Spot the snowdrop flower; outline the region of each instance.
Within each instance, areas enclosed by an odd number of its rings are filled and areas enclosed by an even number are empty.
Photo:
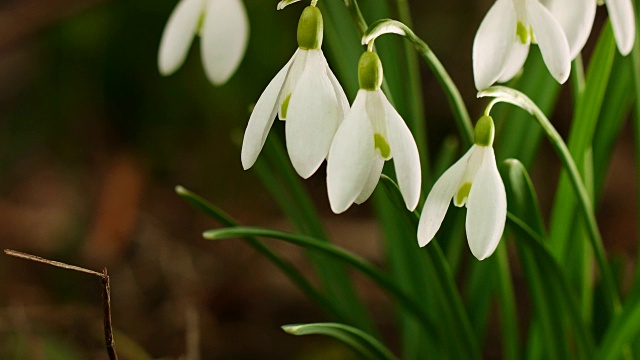
[[[560,24],[551,13],[539,0],[497,0],[486,15],[481,24],[474,39],[473,50],[473,67],[475,84],[478,90],[482,90],[490,86],[497,81],[502,82],[508,81],[520,71],[528,55],[529,47],[532,42],[538,44],[544,61],[551,74],[559,83],[563,83],[569,78],[571,58],[567,38]],[[574,0],[578,1],[594,1],[592,0]]]
[[[418,242],[421,247],[427,245],[433,238],[440,227],[452,198],[455,206],[459,207],[466,205],[467,209],[466,226],[466,232],[469,245],[474,256],[480,260],[485,259],[493,253],[497,246],[505,226],[507,205],[505,188],[497,168],[494,151],[492,147],[494,132],[493,118],[484,115],[475,126],[475,143],[467,153],[444,173],[436,182],[427,198],[423,209],[418,228]]]
[[[257,102],[250,117],[244,136],[241,153],[242,166],[245,170],[253,166],[263,146],[276,114],[282,120],[286,120],[285,131],[287,150],[295,170],[302,178],[308,178],[317,170],[327,156],[334,134],[349,108],[349,104],[343,89],[329,67],[321,49],[323,34],[323,21],[319,8],[310,5],[303,12],[299,21],[297,37],[299,47],[293,56],[268,85]]]
[[[564,30],[570,46],[571,59],[575,58],[584,46],[591,31],[595,18],[597,0],[541,0],[559,22]],[[613,30],[618,49],[623,56],[629,54],[632,49],[635,38],[635,28],[634,11],[631,0],[603,0],[607,7]]]
[[[166,76],[175,72],[184,62],[191,44],[196,34],[201,35],[201,55],[206,75],[211,82],[216,85],[224,84],[233,74],[239,65],[245,52],[248,40],[249,26],[245,8],[241,0],[180,0],[170,17],[163,32],[160,45],[158,59],[158,66],[161,74]]]
[[[418,149],[412,134],[402,118],[389,102],[380,88],[383,77],[382,65],[376,52],[367,51],[361,56],[358,67],[360,88],[351,109],[336,133],[327,160],[327,186],[331,209],[336,213],[341,213],[348,209],[354,202],[360,204],[369,198],[378,183],[385,160],[393,158],[399,186],[407,208],[412,211],[418,204],[421,182],[421,175]]]

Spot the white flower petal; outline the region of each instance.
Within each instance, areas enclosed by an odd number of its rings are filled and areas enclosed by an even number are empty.
[[[249,35],[249,24],[245,8],[241,0],[209,0],[206,9],[201,38],[201,54],[206,75],[213,84],[220,85],[226,82],[233,74],[241,62],[247,46]]]
[[[365,110],[367,91],[360,90],[354,102],[352,109],[344,120],[335,134],[327,160],[327,186],[329,199],[332,211],[337,214],[344,212],[362,192],[366,184],[374,164],[375,153],[372,127]]]
[[[304,50],[298,48],[293,55],[293,61],[290,69],[279,96],[278,101],[278,116],[280,120],[286,120],[287,111],[285,111],[285,107],[288,111],[288,106],[283,107],[284,101],[289,101],[293,91],[299,80],[306,66],[309,50]]]
[[[339,117],[339,121],[341,122],[349,111],[350,105],[349,107],[349,102],[345,93],[343,89],[338,80],[329,67],[323,54],[323,59],[326,67],[326,71],[335,92],[337,98],[340,104],[341,113]]]
[[[631,0],[606,0],[606,4],[613,29],[617,45],[620,52],[624,57],[632,50],[635,37],[635,26],[634,11]]]
[[[584,46],[591,32],[595,17],[596,11],[596,0],[541,0],[542,4],[549,10],[562,27],[566,35],[570,49],[570,56],[572,60],[578,55]]]
[[[473,182],[467,203],[466,232],[470,248],[474,256],[481,261],[491,255],[496,248],[503,233],[506,220],[507,205],[505,188],[497,168],[494,152],[492,147],[483,147],[483,157],[482,164]]]
[[[516,41],[516,33],[517,23],[516,12],[512,0],[497,0],[488,12],[479,27],[474,40],[473,47],[473,68],[475,84],[478,90],[482,90],[492,85],[500,76],[508,60],[511,49]]]
[[[512,79],[522,68],[527,58],[529,51],[530,43],[524,44],[518,41],[514,45],[510,54],[509,59],[504,68],[503,72],[497,82],[506,82]]]
[[[565,34],[557,20],[553,16],[544,6],[537,1],[527,1],[526,6],[527,16],[534,33],[534,36],[539,46],[544,61],[548,69],[552,75],[559,83],[563,84],[569,77],[571,66],[571,59],[568,42]]]
[[[384,159],[377,155],[375,155],[371,169],[368,176],[364,187],[358,196],[354,201],[357,204],[361,204],[365,202],[371,196],[377,185],[380,179],[384,165],[385,161]]]
[[[388,134],[387,111],[386,107],[389,102],[384,94],[380,89],[375,91],[369,91],[365,108],[372,125],[374,133],[377,133],[383,137],[388,144]],[[393,154],[391,154],[384,160],[389,160]]]
[[[258,100],[251,114],[244,136],[241,152],[241,159],[243,167],[245,170],[253,166],[264,144],[277,112],[277,100],[284,82],[294,59],[295,55],[289,61],[277,74],[271,81],[265,89]]]
[[[331,83],[324,69],[323,56],[321,50],[309,50],[306,66],[291,96],[288,107],[287,120],[285,127],[287,149],[293,166],[301,177],[308,178],[317,170],[327,156],[333,138],[339,123],[339,117],[342,110]]]
[[[457,191],[461,180],[465,172],[469,158],[477,147],[473,146],[469,151],[453,165],[437,180],[426,199],[422,212],[418,227],[418,240],[420,248],[427,245],[433,238],[440,227],[454,195]]]
[[[165,76],[173,73],[184,63],[190,46],[196,33],[199,20],[205,6],[203,0],[181,0],[171,14],[163,32],[160,44],[158,59],[158,65],[160,73]]]
[[[418,149],[412,134],[405,122],[380,90],[386,108],[388,139],[399,187],[403,196],[407,209],[413,211],[416,207],[419,201],[421,185],[421,169]]]

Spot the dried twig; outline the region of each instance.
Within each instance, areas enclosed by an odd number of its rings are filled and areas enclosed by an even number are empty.
[[[104,333],[107,352],[110,360],[117,360],[118,358],[115,348],[115,342],[113,336],[111,313],[110,284],[107,268],[104,268],[102,273],[80,267],[46,259],[36,256],[12,250],[6,249],[3,252],[8,255],[57,267],[84,273],[99,277],[101,279],[103,303],[104,323]]]

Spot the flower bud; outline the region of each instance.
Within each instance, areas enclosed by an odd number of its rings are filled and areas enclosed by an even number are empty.
[[[323,36],[323,19],[320,10],[314,6],[308,6],[303,11],[299,21],[297,33],[297,39],[299,48],[307,50],[320,49],[322,44]]]
[[[361,55],[358,66],[358,76],[360,89],[372,91],[379,89],[383,80],[383,68],[379,57],[375,52],[367,51]]]
[[[491,116],[483,115],[477,122],[475,126],[474,135],[474,141],[476,145],[483,146],[492,146],[495,132],[495,128],[493,120]]]

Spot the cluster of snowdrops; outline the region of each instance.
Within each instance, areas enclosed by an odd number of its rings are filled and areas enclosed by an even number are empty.
[[[421,174],[419,153],[411,131],[382,91],[383,67],[374,47],[375,38],[386,33],[404,34],[403,27],[383,26],[361,40],[366,48],[358,63],[359,90],[351,106],[338,80],[331,70],[322,52],[323,18],[315,0],[301,14],[297,31],[298,47],[291,58],[267,86],[253,108],[244,136],[241,153],[242,166],[246,169],[251,168],[259,156],[275,118],[285,121],[286,148],[293,166],[301,178],[309,178],[327,160],[327,189],[331,209],[336,213],[343,213],[354,203],[363,203],[371,196],[380,178],[385,160],[393,160],[397,182],[406,206],[412,212],[417,206],[420,198]],[[590,35],[596,12],[597,0],[496,0],[478,28],[473,46],[473,71],[476,88],[482,91],[495,83],[509,81],[521,71],[532,43],[538,45],[549,72],[561,84],[569,78],[572,60],[578,56]],[[417,237],[420,246],[424,246],[432,240],[441,225],[450,202],[459,207],[467,206],[466,231],[470,249],[475,257],[482,261],[494,252],[503,233],[507,211],[506,191],[497,168],[493,147],[494,123],[487,111],[475,124],[474,145],[438,179],[426,199],[419,224]],[[169,18],[161,40],[158,63],[162,75],[172,74],[183,64],[195,35],[200,35],[202,60],[207,76],[215,86],[227,82],[239,65],[245,52],[249,34],[249,23],[242,0],[181,0]],[[634,11],[630,0],[605,0],[619,51],[626,56],[633,47],[635,32]],[[276,6],[279,10],[299,0],[283,0]]]

